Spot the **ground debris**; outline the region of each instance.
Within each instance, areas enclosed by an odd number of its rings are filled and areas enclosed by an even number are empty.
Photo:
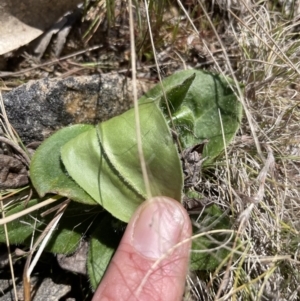
[[[199,180],[200,180],[201,169],[202,163],[207,159],[202,157],[203,149],[205,145],[208,141],[206,138],[205,140],[198,144],[194,146],[188,148],[182,151],[181,157],[182,165],[184,176],[184,184],[185,188],[196,186]]]
[[[27,185],[29,181],[28,178],[28,173],[24,164],[18,159],[11,156],[0,154],[0,189],[8,189],[21,187]]]

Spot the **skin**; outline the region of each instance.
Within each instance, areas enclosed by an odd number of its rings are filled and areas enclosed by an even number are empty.
[[[190,239],[192,231],[191,223],[188,215],[180,203],[172,199],[165,197],[155,197],[145,202],[140,206],[132,217],[116,253],[113,258],[104,277],[95,293],[92,301],[126,301],[171,301],[182,300],[184,290],[185,278],[188,270],[189,252],[191,245]]]

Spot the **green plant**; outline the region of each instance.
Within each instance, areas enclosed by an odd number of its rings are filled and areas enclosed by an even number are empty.
[[[45,141],[33,156],[30,168],[30,175],[32,183],[41,198],[50,193],[66,197],[74,201],[70,203],[58,227],[47,246],[47,250],[57,253],[71,254],[75,250],[81,239],[82,233],[90,236],[90,248],[88,256],[88,270],[92,286],[95,288],[101,279],[120,239],[120,231],[116,231],[116,226],[128,222],[132,214],[147,195],[140,165],[137,147],[137,138],[135,132],[135,114],[133,108],[123,114],[95,126],[89,125],[75,125],[60,130]],[[152,89],[139,100],[139,113],[141,124],[141,137],[145,162],[149,178],[151,196],[165,195],[181,201],[183,186],[183,175],[178,148],[188,148],[208,139],[202,154],[206,159],[204,166],[211,163],[222,151],[235,135],[240,123],[242,109],[233,91],[233,82],[228,78],[202,71],[188,70],[174,74]],[[11,243],[28,243],[33,229],[30,225],[30,218],[26,217],[28,226],[24,227],[18,219],[7,225]],[[205,216],[220,218],[217,228],[230,226],[229,220],[223,218],[221,211],[214,207],[207,210]],[[207,260],[207,256],[202,260],[197,258],[193,262],[193,268],[205,268],[203,260]],[[39,218],[35,228],[41,229],[44,224],[50,221],[50,217]],[[16,205],[7,211],[6,216],[22,210],[23,205]],[[210,260],[207,269],[212,269],[218,265],[220,261]],[[1,228],[0,241],[6,240]],[[203,240],[199,239],[194,245],[198,248]],[[30,200],[29,206],[35,204],[40,200]],[[174,140],[172,131],[177,133]],[[176,146],[175,139],[181,146]],[[209,247],[207,241],[203,246]],[[34,212],[37,218],[39,212]]]

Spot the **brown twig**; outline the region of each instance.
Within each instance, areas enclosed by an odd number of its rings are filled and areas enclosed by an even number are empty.
[[[21,75],[27,72],[40,68],[54,64],[70,58],[84,53],[90,51],[92,51],[98,49],[102,47],[102,45],[97,45],[83,50],[81,50],[72,54],[64,56],[60,58],[51,60],[47,62],[41,64],[37,66],[29,68],[16,72],[0,72],[0,77],[4,78],[7,77],[16,77]]]

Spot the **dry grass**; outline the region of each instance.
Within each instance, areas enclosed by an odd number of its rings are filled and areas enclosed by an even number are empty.
[[[213,273],[202,271],[190,273],[187,282],[187,291],[184,300],[299,300],[300,266],[299,246],[300,216],[299,194],[300,178],[300,147],[299,72],[300,45],[298,32],[299,24],[297,17],[297,1],[284,2],[280,0],[275,7],[271,1],[262,1],[258,4],[251,0],[235,1],[213,1],[214,5],[204,6],[204,1],[183,1],[178,5],[171,2],[172,9],[163,15],[164,25],[158,30],[154,26],[153,33],[159,64],[172,63],[162,70],[162,74],[166,75],[179,68],[199,67],[223,73],[235,78],[245,85],[245,91],[238,96],[243,103],[246,113],[237,136],[227,150],[227,157],[223,156],[213,167],[204,171],[197,189],[224,210],[229,210],[234,229],[243,247],[234,249],[239,255],[229,257],[224,267]],[[153,63],[150,43],[145,40],[140,48],[145,51],[144,64]]]
[[[228,163],[221,161],[212,169],[213,177],[204,173],[202,191],[215,190],[214,194],[209,196],[223,208],[230,208],[234,225],[245,250],[238,258],[228,262],[227,268],[213,274],[195,273],[192,285],[192,297],[186,300],[299,300],[299,293],[299,224],[300,208],[299,201],[299,164],[300,160],[299,117],[299,59],[300,51],[297,30],[298,22],[291,11],[289,20],[278,10],[271,11],[267,2],[257,5],[249,2],[238,14],[230,7],[225,10],[229,16],[228,25],[226,34],[234,37],[235,50],[239,58],[238,63],[234,66],[230,60],[225,59],[225,67],[221,66],[222,71],[231,76],[236,76],[245,86],[244,105],[249,114],[243,120],[238,136],[228,149]],[[222,35],[218,35],[222,42]]]

